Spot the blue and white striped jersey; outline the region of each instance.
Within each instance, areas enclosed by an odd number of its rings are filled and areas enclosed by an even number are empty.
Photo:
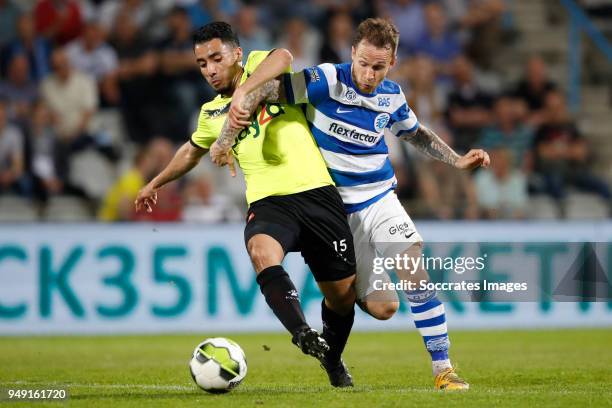
[[[306,118],[331,175],[345,204],[346,212],[351,213],[367,207],[381,198],[396,186],[396,178],[388,156],[388,149],[384,139],[385,129],[397,137],[411,136],[418,128],[417,118],[409,108],[399,84],[385,78],[372,94],[362,94],[354,84],[351,77],[351,63],[333,65],[326,63],[299,72],[284,75],[284,85],[289,103],[305,104]]]

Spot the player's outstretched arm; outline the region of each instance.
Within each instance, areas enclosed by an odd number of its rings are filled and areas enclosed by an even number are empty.
[[[207,149],[200,148],[193,145],[189,142],[187,142],[179,148],[170,162],[159,174],[144,187],[139,192],[135,201],[135,205],[136,211],[146,210],[148,212],[152,212],[152,207],[157,203],[157,191],[166,184],[181,177],[198,164],[201,158],[207,151]]]
[[[489,154],[481,149],[472,149],[465,156],[460,156],[439,137],[435,132],[420,123],[414,135],[407,140],[416,147],[420,151],[437,160],[439,160],[460,169],[473,169],[481,166],[486,168],[490,163]]]

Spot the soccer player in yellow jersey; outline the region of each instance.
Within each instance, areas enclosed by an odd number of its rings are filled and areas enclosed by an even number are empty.
[[[275,103],[266,103],[259,106],[250,120],[237,124],[244,128],[237,137],[227,158],[231,162],[234,156],[244,172],[247,187],[246,196],[249,205],[244,236],[247,249],[257,274],[257,281],[267,303],[292,336],[292,340],[303,352],[319,358],[333,386],[340,387],[352,386],[352,379],[341,357],[353,324],[355,295],[354,291],[355,259],[352,236],[341,199],[329,175],[300,107]],[[197,128],[190,140],[181,147],[167,167],[140,191],[135,202],[137,210],[151,211],[157,200],[157,190],[191,170],[209,150],[221,147],[233,130],[224,124],[234,91],[271,53],[282,56],[281,63],[288,67],[292,55],[283,50],[252,52],[242,67],[242,53],[237,36],[228,23],[214,22],[199,29],[194,35],[194,54],[203,76],[219,95],[212,101],[202,106]],[[300,306],[297,291],[281,264],[286,252],[300,251],[311,270],[324,296],[322,307],[323,332],[321,336],[307,324]],[[245,98],[257,98],[256,92]]]

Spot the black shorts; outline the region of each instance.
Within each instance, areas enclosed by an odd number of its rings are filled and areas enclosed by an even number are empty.
[[[356,265],[352,234],[349,226],[341,197],[334,186],[323,187],[283,196],[270,196],[252,203],[247,214],[244,234],[245,244],[256,234],[267,234],[280,243],[285,252],[300,252],[313,274],[317,282],[341,280],[354,274]]]

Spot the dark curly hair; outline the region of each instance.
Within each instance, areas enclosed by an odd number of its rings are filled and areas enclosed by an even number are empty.
[[[217,38],[221,40],[222,42],[230,44],[234,47],[239,47],[240,45],[238,37],[235,31],[233,30],[231,25],[225,22],[217,21],[204,25],[194,32],[192,39],[193,39],[193,46],[210,41]]]

